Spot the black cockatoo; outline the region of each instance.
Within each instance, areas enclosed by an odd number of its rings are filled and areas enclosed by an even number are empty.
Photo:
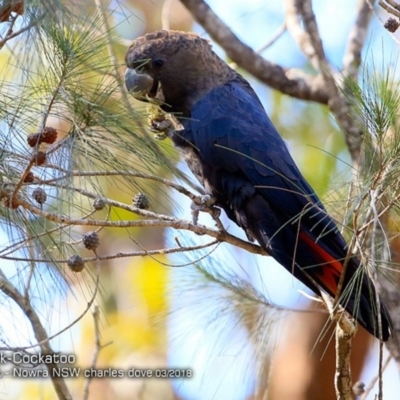
[[[184,128],[171,134],[175,145],[183,151],[188,166],[218,206],[224,210],[229,218],[244,229],[249,239],[256,240],[272,256],[306,286],[318,294],[322,290],[335,297],[344,262],[349,257],[339,303],[368,331],[379,338],[378,312],[381,316],[382,340],[386,341],[390,335],[389,318],[383,305],[377,311],[375,287],[355,255],[348,256],[348,246],[319,199],[296,166],[285,144],[268,117],[260,101],[248,82],[214,53],[209,42],[196,34],[174,31],[159,31],[137,38],[130,47],[126,56],[127,68],[125,78],[127,89],[137,98],[144,101],[158,101],[165,112],[173,114]]]

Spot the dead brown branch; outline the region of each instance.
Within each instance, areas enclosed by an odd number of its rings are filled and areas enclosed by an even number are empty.
[[[313,76],[296,69],[286,69],[265,59],[259,54],[248,46],[241,42],[231,30],[212,10],[203,0],[182,0],[181,1],[193,15],[196,20],[202,25],[207,32],[217,43],[223,47],[227,54],[237,65],[250,73],[263,82],[275,89],[296,98],[315,101],[323,104],[327,104],[329,99],[322,81],[319,76]]]
[[[336,395],[338,400],[353,400],[353,391],[351,379],[350,358],[352,346],[351,342],[355,335],[357,330],[354,320],[342,309],[338,309],[330,296],[322,292],[324,303],[327,308],[332,320],[336,321],[335,337],[336,355],[335,385]]]

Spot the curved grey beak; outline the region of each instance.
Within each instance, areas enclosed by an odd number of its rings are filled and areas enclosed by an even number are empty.
[[[125,75],[125,83],[127,90],[133,94],[133,96],[143,100],[149,93],[153,87],[154,81],[152,77],[147,74],[143,73],[137,73],[135,69],[127,68]]]

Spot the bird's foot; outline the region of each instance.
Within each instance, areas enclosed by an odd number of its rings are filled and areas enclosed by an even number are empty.
[[[172,136],[174,132],[174,126],[171,120],[167,119],[166,115],[159,107],[152,105],[147,108],[149,129],[154,133],[154,138],[158,140],[164,140],[168,137]]]
[[[164,140],[168,137],[172,136],[174,132],[173,123],[169,120],[166,119],[161,121],[153,120],[150,125],[149,128],[154,134],[154,138],[158,140]]]
[[[222,225],[219,219],[221,212],[220,208],[215,207],[216,199],[209,195],[202,195],[204,196],[197,197],[192,201],[191,205],[191,209],[193,224],[197,225],[198,221],[198,217],[200,212],[205,212],[209,213],[216,222],[220,229]]]

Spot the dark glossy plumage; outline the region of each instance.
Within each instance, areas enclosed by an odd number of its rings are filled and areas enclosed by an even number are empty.
[[[312,290],[319,293],[318,284],[334,297],[342,268],[342,262],[347,256],[347,245],[315,193],[300,173],[281,138],[267,116],[253,90],[240,79],[218,87],[206,95],[193,107],[191,119],[182,121],[185,128],[184,139],[193,144],[200,161],[202,172],[197,176],[208,192],[212,194],[230,218],[245,230],[249,238],[257,240],[275,259]],[[377,327],[376,312],[373,308],[376,303],[375,292],[372,284],[359,268],[359,261],[354,257],[349,260],[341,304],[370,332],[376,336],[378,331]],[[382,308],[383,339],[387,341],[389,323]],[[181,140],[177,140],[177,145],[182,145]]]
[[[244,229],[249,239],[256,240],[280,263],[297,278],[317,294],[322,289],[334,296],[348,249],[345,241],[316,195],[296,166],[283,141],[266,114],[257,96],[247,82],[215,55],[206,41],[181,32],[167,32],[148,38],[140,38],[132,45],[127,57],[127,65],[131,66],[142,58],[140,48],[145,49],[145,56],[151,59],[162,57],[166,66],[158,70],[151,66],[145,72],[160,83],[165,99],[164,110],[174,112],[185,129],[174,134],[174,144],[183,150],[188,165],[208,192],[217,200],[217,205],[224,209],[228,217]],[[375,288],[355,256],[349,260],[340,302],[369,332],[378,337],[378,330]],[[387,340],[389,336],[389,319],[383,305],[381,309],[382,339]],[[182,94],[182,84],[190,80],[190,90]],[[190,66],[192,79],[184,74]],[[187,59],[185,65],[180,67],[183,59]],[[157,43],[151,46],[155,36]]]

